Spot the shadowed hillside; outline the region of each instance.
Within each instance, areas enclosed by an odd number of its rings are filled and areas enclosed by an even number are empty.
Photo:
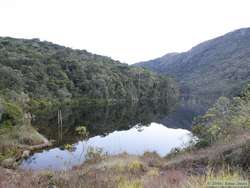
[[[219,96],[224,95],[233,95],[239,92],[242,87],[250,78],[250,28],[245,28],[227,34],[200,44],[194,47],[189,51],[181,53],[171,53],[159,58],[153,60],[134,64],[137,66],[144,67],[158,73],[170,75],[176,78],[181,84],[183,92],[194,94],[207,94],[211,93]]]

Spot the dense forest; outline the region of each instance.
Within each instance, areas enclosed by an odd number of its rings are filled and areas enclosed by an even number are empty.
[[[189,51],[181,53],[171,53],[159,58],[149,61],[136,64],[136,66],[145,67],[158,73],[171,75],[177,79],[180,83],[182,90],[185,94],[189,93],[199,95],[206,95],[215,94],[219,96],[232,96],[239,93],[242,88],[250,78],[250,28],[241,29],[202,43],[194,47]]]
[[[33,108],[41,104],[46,106],[55,101],[58,103],[63,102],[74,102],[75,100],[86,101],[108,101],[115,102],[123,100],[130,101],[147,100],[164,100],[170,102],[176,101],[178,90],[172,80],[166,77],[159,76],[141,68],[130,67],[126,64],[122,64],[107,57],[92,54],[84,50],[75,50],[61,46],[48,42],[42,42],[37,39],[28,40],[22,39],[4,38],[0,38],[0,88],[2,111],[6,112],[1,121],[2,123],[7,119],[11,119],[11,124],[17,124],[16,119],[20,119],[22,113],[29,108]]]
[[[45,98],[49,99],[54,98],[63,100],[81,97],[96,99],[121,99],[136,100],[146,98],[158,98],[171,97],[176,95],[176,91],[174,85],[168,78],[157,76],[143,69],[130,67],[126,65],[113,60],[110,58],[92,54],[84,50],[75,50],[47,42],[42,42],[37,39],[30,40],[6,38],[0,38],[0,88],[1,92],[6,92],[13,91],[17,93],[23,92],[34,98]]]

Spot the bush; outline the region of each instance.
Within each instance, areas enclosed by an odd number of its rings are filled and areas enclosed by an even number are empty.
[[[9,102],[5,101],[3,103],[3,111],[0,123],[1,124],[5,126],[14,126],[20,124],[24,123],[23,122],[24,115],[21,107],[17,104],[13,102],[7,101]]]
[[[204,139],[202,139],[198,140],[198,141],[195,145],[196,148],[199,149],[204,148],[210,145],[210,142],[208,140]]]
[[[140,172],[146,170],[143,168],[145,168],[142,162],[136,160],[131,162],[128,164],[128,170],[133,173],[135,173]]]

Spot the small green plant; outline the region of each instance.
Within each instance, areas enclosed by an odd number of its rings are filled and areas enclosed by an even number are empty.
[[[88,132],[86,127],[84,126],[80,126],[75,129],[78,135],[79,135],[83,138],[87,138],[89,134],[89,132]]]
[[[75,147],[71,144],[65,144],[64,147],[66,150],[72,151],[74,148]]]

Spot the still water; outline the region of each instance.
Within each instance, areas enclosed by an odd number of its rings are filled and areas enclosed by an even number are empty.
[[[92,137],[86,141],[79,141],[73,145],[74,150],[68,150],[61,148],[55,148],[43,151],[36,153],[28,159],[21,164],[21,168],[26,169],[34,169],[38,170],[45,169],[50,169],[59,170],[71,168],[73,166],[78,165],[84,162],[86,154],[89,148],[102,148],[103,152],[104,152],[110,155],[113,155],[125,152],[129,154],[133,154],[140,155],[147,151],[154,151],[163,156],[170,152],[171,149],[177,147],[183,147],[190,139],[190,132],[186,130],[182,129],[176,129],[168,128],[161,124],[152,123],[148,126],[136,126],[128,130],[122,131],[115,131],[111,133],[106,136],[96,136]]]
[[[56,141],[53,147],[35,153],[21,163],[20,168],[24,169],[41,170],[45,169],[60,170],[69,169],[75,166],[83,163],[86,159],[89,149],[97,149],[101,148],[102,152],[110,155],[114,155],[126,152],[130,154],[140,155],[147,151],[152,152],[157,152],[160,156],[165,156],[173,149],[187,146],[192,138],[192,136],[189,130],[191,126],[192,120],[195,116],[203,113],[206,109],[204,103],[192,102],[188,101],[182,101],[179,105],[174,107],[163,103],[158,103],[122,104],[105,106],[91,105],[83,105],[72,107],[67,106],[62,108],[63,128],[58,130],[57,121],[57,109],[51,109],[43,113],[39,114],[33,123],[39,131],[49,139]],[[75,127],[85,125],[90,133],[89,140],[83,140],[76,134]],[[73,147],[69,149],[65,149],[67,144],[71,144]]]

